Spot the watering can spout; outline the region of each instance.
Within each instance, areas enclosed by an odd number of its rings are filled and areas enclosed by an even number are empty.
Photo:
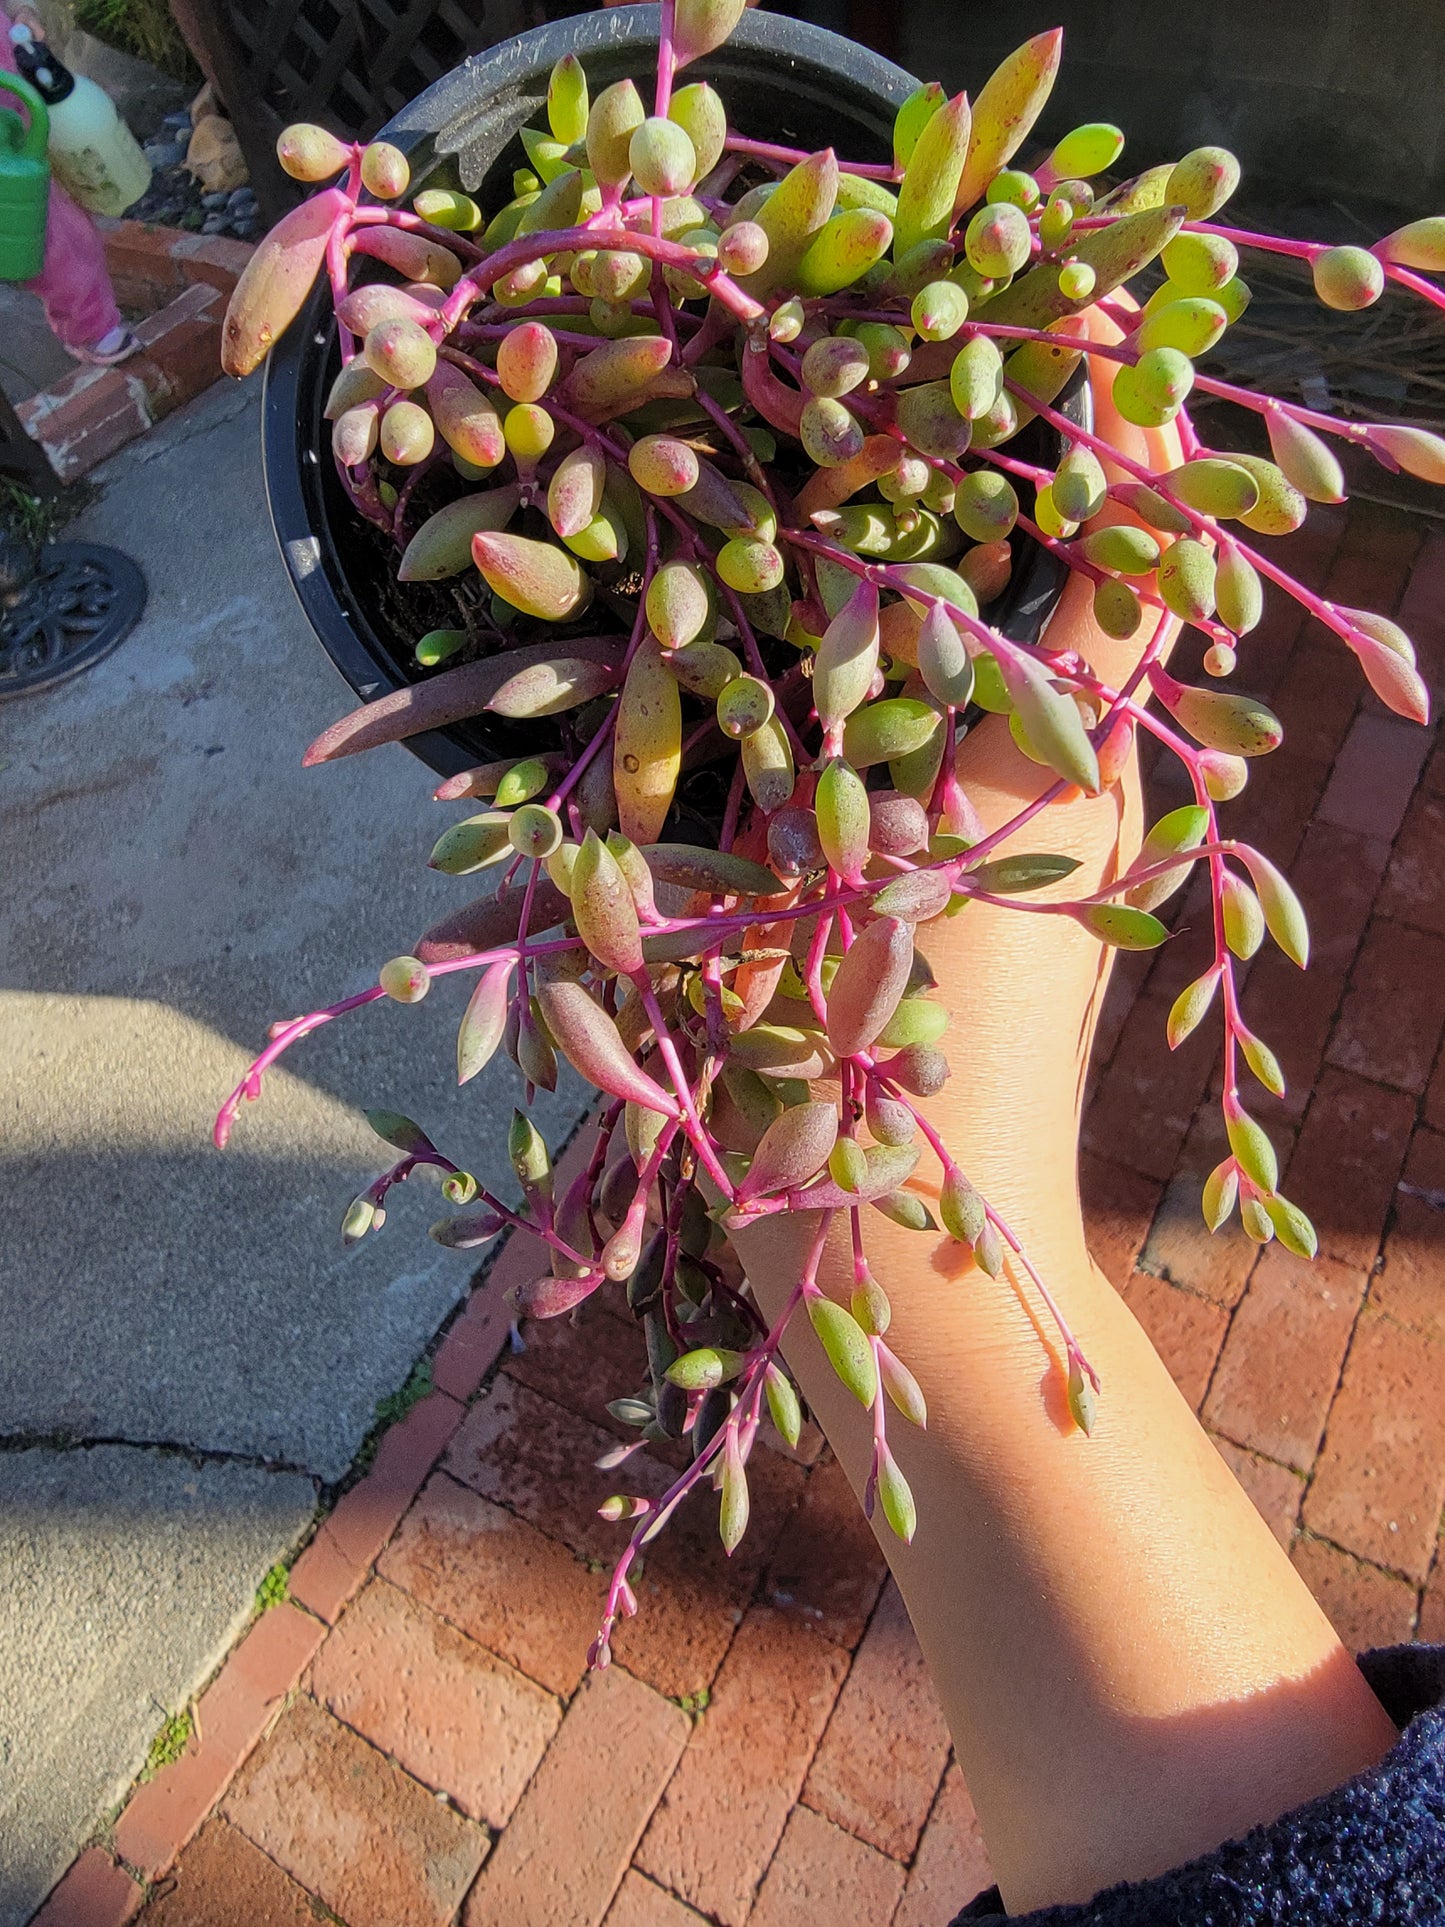
[[[12,95],[24,110],[23,116],[9,107],[0,107],[0,281],[27,281],[39,274],[43,262],[50,176],[47,158],[49,119],[45,104],[34,88],[14,74],[0,71],[0,95]]]

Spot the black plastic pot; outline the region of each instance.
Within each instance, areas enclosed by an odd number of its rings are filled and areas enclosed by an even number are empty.
[[[339,361],[328,287],[320,281],[305,310],[268,359],[263,395],[264,477],[273,527],[301,606],[331,658],[359,696],[370,700],[422,679],[406,641],[388,636],[380,617],[385,567],[373,531],[355,515],[336,476],[322,409]],[[517,131],[542,115],[550,68],[569,50],[581,58],[594,91],[630,75],[649,93],[659,29],[658,7],[629,5],[553,22],[479,54],[436,82],[380,131],[410,159],[413,185],[459,185],[493,208],[509,197]],[[687,73],[716,84],[741,132],[809,150],[831,145],[850,160],[887,160],[896,109],[917,84],[904,70],[846,39],[791,17],[748,10],[726,45]],[[1019,559],[1005,597],[988,611],[991,619],[1018,640],[1035,640],[1062,587],[1063,569],[1040,549]],[[408,738],[408,746],[437,772],[448,775],[501,752],[478,721]],[[1087,407],[1087,389],[1080,381],[1073,407]]]

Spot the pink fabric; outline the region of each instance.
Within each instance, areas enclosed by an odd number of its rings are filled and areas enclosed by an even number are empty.
[[[57,185],[51,183],[44,263],[40,275],[26,286],[41,298],[51,330],[67,348],[89,347],[122,323],[105,263],[102,237],[86,213]],[[9,36],[11,20],[0,6],[0,67],[17,71]]]

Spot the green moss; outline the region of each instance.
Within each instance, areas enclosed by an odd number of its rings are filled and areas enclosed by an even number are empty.
[[[255,1594],[255,1609],[259,1614],[285,1601],[288,1590],[288,1571],[284,1564],[278,1563],[267,1572]]]
[[[181,1757],[185,1751],[194,1729],[192,1709],[188,1706],[178,1712],[167,1716],[151,1742],[141,1776],[146,1781]]]

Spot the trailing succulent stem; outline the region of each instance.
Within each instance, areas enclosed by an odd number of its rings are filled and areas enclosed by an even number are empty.
[[[1075,921],[1108,946],[1151,949],[1169,934],[1157,913],[1201,864],[1210,886],[1215,954],[1169,1012],[1170,1049],[1212,1016],[1222,1026],[1227,1156],[1205,1183],[1205,1218],[1312,1254],[1310,1221],[1279,1192],[1275,1150],[1240,1093],[1243,1073],[1278,1096],[1279,1063],[1241,1018],[1235,970],[1268,937],[1303,968],[1309,940],[1299,900],[1268,858],[1225,834],[1219,812],[1283,732],[1263,703],[1226,687],[1272,583],[1337,635],[1387,705],[1422,722],[1429,703],[1403,630],[1299,584],[1260,546],[1345,492],[1333,440],[1445,483],[1445,441],[1414,426],[1354,423],[1216,380],[1194,367],[1248,304],[1240,251],[1285,251],[1309,262],[1324,305],[1354,310],[1394,285],[1444,306],[1445,216],[1413,222],[1368,250],[1282,240],[1220,224],[1239,166],[1218,148],[1111,183],[1124,136],[1102,123],[1072,130],[1029,170],[1013,165],[1050,93],[1062,36],[1042,33],[1007,59],[974,101],[923,86],[898,110],[892,163],[860,163],[739,136],[715,90],[684,75],[731,32],[743,0],[665,2],[652,101],[626,80],[595,96],[572,55],[551,73],[544,125],[522,131],[510,199],[488,208],[454,187],[412,188],[404,154],[296,126],[279,142],[283,166],[320,190],[266,237],[236,291],[225,326],[225,367],[254,368],[327,276],[342,362],[327,405],[338,471],[356,509],[396,548],[398,581],[469,581],[466,624],[421,638],[416,686],[342,719],[307,752],[316,763],[476,715],[502,718],[533,747],[441,783],[438,798],[476,805],[436,841],[433,868],[495,886],[383,967],[376,987],[278,1028],[217,1119],[218,1144],[277,1056],[322,1024],[381,997],[411,1004],[453,971],[475,979],[456,1045],[463,1083],[505,1048],[531,1088],[552,1089],[564,1058],[608,1099],[588,1164],[559,1196],[546,1143],[520,1111],[507,1144],[523,1200],[512,1208],[397,1113],[368,1114],[399,1158],[346,1209],[347,1243],[381,1227],[390,1186],[431,1165],[452,1208],[431,1235],[463,1250],[525,1225],[551,1253],[550,1273],[517,1289],[518,1312],[549,1318],[617,1286],[646,1332],[648,1380],[612,1408],[645,1441],[687,1441],[690,1463],[658,1499],[619,1493],[601,1511],[630,1526],[591,1659],[604,1665],[638,1556],[692,1491],[710,1488],[729,1553],[747,1529],[749,1452],[764,1421],[795,1444],[804,1411],[781,1354],[790,1323],[803,1316],[873,1425],[867,1505],[907,1540],[917,1519],[887,1422],[927,1423],[922,1391],[888,1343],[890,1302],[868,1262],[869,1213],[937,1235],[914,1175],[929,1160],[942,1230],[991,1278],[1008,1267],[1056,1324],[1069,1408],[1081,1433],[1093,1429],[1099,1382],[1021,1243],[951,1154],[927,1110],[951,1070],[917,927],[980,902]],[[1127,875],[1071,900],[1035,895],[1077,867],[1047,850],[1047,806],[1118,784],[1142,729],[1183,762],[1195,799],[1155,822]],[[1089,584],[1099,628],[1139,652],[1118,688],[1072,651],[1010,642],[990,620],[1024,543],[1041,545]],[[957,749],[979,710],[996,713],[1053,784],[1013,821],[986,836],[959,772]],[[730,1251],[729,1233],[779,1211],[810,1213],[809,1255],[776,1322],[766,1324]],[[1178,459],[1156,470],[1058,406],[1084,358],[1126,422],[1171,432]],[[1185,407],[1194,387],[1260,415],[1274,459],[1205,446]],[[1208,638],[1203,687],[1176,679],[1164,659],[1180,623]],[[819,1286],[831,1227],[851,1238],[853,1289],[844,1305]],[[1019,430],[1036,421],[1054,438],[1048,466],[1020,453]],[[1158,258],[1167,277],[1140,307],[1126,297],[1130,278]],[[690,799],[700,771],[717,801],[705,831]],[[1106,341],[1082,317],[1093,308],[1116,325]]]

